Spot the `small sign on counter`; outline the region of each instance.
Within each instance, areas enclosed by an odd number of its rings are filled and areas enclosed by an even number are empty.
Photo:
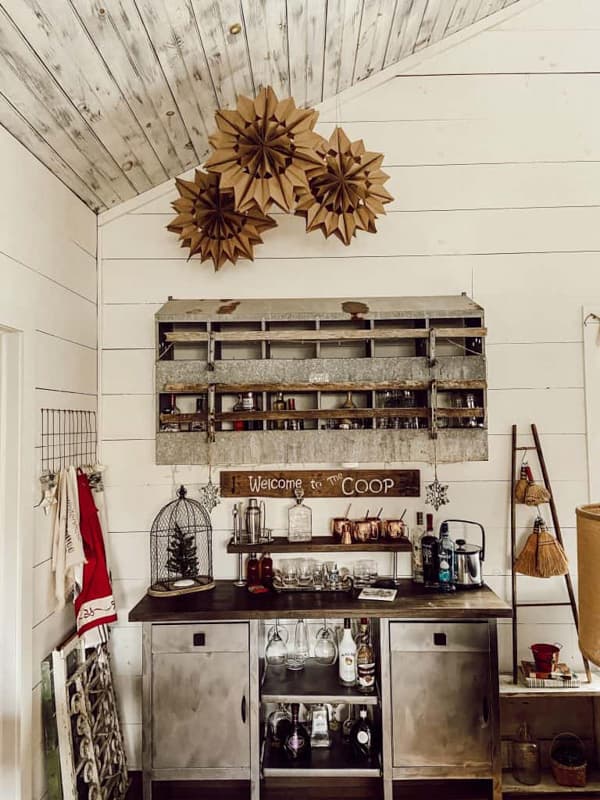
[[[221,471],[220,476],[221,497],[293,497],[295,490],[301,490],[306,497],[420,497],[420,470],[322,470],[250,471]]]

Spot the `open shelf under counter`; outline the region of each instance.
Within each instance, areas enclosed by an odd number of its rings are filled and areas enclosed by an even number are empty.
[[[362,694],[354,687],[345,687],[339,684],[337,663],[331,666],[321,665],[309,658],[303,670],[295,671],[288,670],[285,666],[279,667],[267,666],[260,694],[262,702],[275,703],[283,702],[290,703],[342,703],[364,705],[377,705],[379,701],[377,693],[369,694]]]
[[[334,777],[340,775],[347,777],[379,777],[381,773],[379,755],[365,761],[359,761],[355,759],[349,746],[342,741],[340,730],[331,733],[332,743],[330,748],[320,748],[312,749],[309,760],[302,762],[292,762],[287,759],[280,748],[273,748],[269,739],[264,743],[264,753],[262,769],[264,777],[294,777],[298,778],[323,777]]]
[[[580,687],[572,688],[530,688],[520,683],[516,684],[513,683],[512,675],[500,675],[499,680],[500,697],[515,698],[539,697],[546,698],[600,696],[600,674],[596,673],[592,673],[592,680],[590,684],[585,681],[585,673],[582,672],[582,678]]]
[[[510,771],[503,774],[503,795],[524,795],[528,796],[539,795],[551,795],[555,794],[559,795],[574,794],[589,796],[600,794],[600,772],[597,770],[591,770],[588,774],[588,780],[585,787],[570,787],[558,785],[550,772],[544,772],[540,783],[532,786],[523,784],[518,782]]]
[[[276,553],[338,552],[411,552],[412,546],[409,539],[405,537],[392,541],[382,541],[362,543],[353,543],[349,545],[343,545],[336,541],[330,536],[313,536],[310,541],[302,542],[291,542],[285,537],[276,537],[270,542],[251,544],[245,543],[235,544],[231,538],[227,546],[227,553],[259,553],[263,552]]]

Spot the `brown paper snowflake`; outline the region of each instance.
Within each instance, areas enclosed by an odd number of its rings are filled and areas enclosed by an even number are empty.
[[[314,110],[297,108],[292,97],[279,101],[271,86],[262,90],[255,99],[239,96],[235,110],[218,110],[215,115],[218,132],[208,139],[215,151],[204,164],[209,171],[221,174],[221,188],[234,190],[236,208],[243,212],[255,204],[265,213],[273,202],[286,212],[293,211],[295,204],[295,190],[308,187],[307,174],[321,166],[321,158],[316,150],[323,139],[313,131],[319,113]]]
[[[306,217],[306,230],[309,232],[320,228],[326,238],[334,234],[345,244],[349,245],[358,230],[376,233],[375,220],[378,214],[385,213],[384,205],[393,199],[383,185],[390,177],[380,169],[384,155],[366,151],[362,140],[351,142],[341,128],[335,128],[328,142],[323,143],[321,149],[323,161],[321,169],[312,173],[309,180],[309,188],[302,187],[298,192],[298,203],[295,213]]]
[[[179,234],[182,246],[190,249],[189,258],[199,253],[202,262],[211,259],[217,271],[227,260],[235,264],[239,258],[254,259],[254,245],[262,243],[261,232],[278,225],[275,220],[252,205],[244,214],[235,209],[233,191],[224,191],[219,182],[219,176],[196,170],[193,182],[177,178],[176,185],[181,196],[171,204],[178,215],[166,226],[169,231]]]

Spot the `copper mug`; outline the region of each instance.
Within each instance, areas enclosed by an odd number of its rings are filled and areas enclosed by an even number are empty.
[[[371,528],[369,540],[375,542],[382,538],[383,533],[383,529],[382,520],[378,517],[368,517],[367,520],[370,524]]]
[[[372,541],[372,527],[371,522],[367,519],[354,520],[352,524],[352,531],[354,540],[359,543],[364,543]]]
[[[331,519],[331,532],[336,539],[341,540],[347,528],[350,529],[352,524],[348,518],[344,517],[336,517]]]
[[[386,538],[392,540],[397,540],[406,536],[406,525],[403,520],[399,519],[388,519],[384,520],[384,530]]]

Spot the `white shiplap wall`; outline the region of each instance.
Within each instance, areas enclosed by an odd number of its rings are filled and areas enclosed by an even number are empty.
[[[96,218],[90,210],[5,130],[0,127],[0,170],[3,176],[3,187],[0,196],[0,270],[3,299],[32,309],[35,328],[35,360],[34,385],[24,389],[35,394],[35,417],[31,422],[36,431],[35,475],[31,476],[32,504],[39,499],[40,413],[42,407],[97,409],[97,319]],[[51,582],[51,547],[49,519],[38,509],[35,513],[35,528],[29,533],[33,538],[32,582],[27,587],[33,594],[32,645],[33,705],[33,799],[38,800],[45,794],[41,715],[40,662],[75,624],[71,606],[55,614]]]
[[[120,618],[113,642],[132,765],[139,768],[141,629],[126,622],[128,609],[142,596],[148,582],[148,532],[153,517],[181,481],[195,488],[208,477],[203,467],[161,467],[154,465],[153,314],[168,297],[377,296],[467,292],[485,307],[488,326],[490,461],[441,467],[440,478],[450,484],[448,515],[481,520],[489,537],[486,579],[497,592],[508,597],[510,568],[508,554],[510,424],[538,422],[570,555],[575,565],[575,506],[588,500],[583,380],[581,306],[592,297],[600,297],[600,117],[595,111],[600,82],[600,50],[591,44],[589,29],[600,27],[596,0],[546,0],[511,20],[419,65],[418,73],[402,75],[360,96],[340,101],[337,117],[350,135],[383,152],[395,199],[375,236],[360,235],[348,250],[338,242],[303,233],[300,219],[279,216],[280,225],[256,251],[256,263],[224,267],[218,274],[186,256],[166,229],[173,192],[154,193],[118,217],[111,211],[102,225],[102,401],[103,459],[107,463],[108,503]],[[566,609],[530,610],[522,615],[522,651],[532,640],[562,641],[568,659],[577,659],[575,635]],[[231,504],[225,501],[213,512],[216,575],[232,577],[236,561],[225,553]],[[523,600],[555,596],[563,590],[561,580],[520,579]],[[322,501],[312,501],[315,528],[323,530],[328,517],[342,508]],[[270,501],[270,524],[285,529],[286,502]],[[501,667],[510,666],[510,625],[501,626]],[[326,135],[337,116],[325,110],[319,130]],[[518,517],[523,536],[533,518],[522,508]],[[393,513],[405,504],[389,502],[385,512]],[[409,519],[423,503],[409,502]],[[422,476],[428,481],[432,471],[425,465]]]

